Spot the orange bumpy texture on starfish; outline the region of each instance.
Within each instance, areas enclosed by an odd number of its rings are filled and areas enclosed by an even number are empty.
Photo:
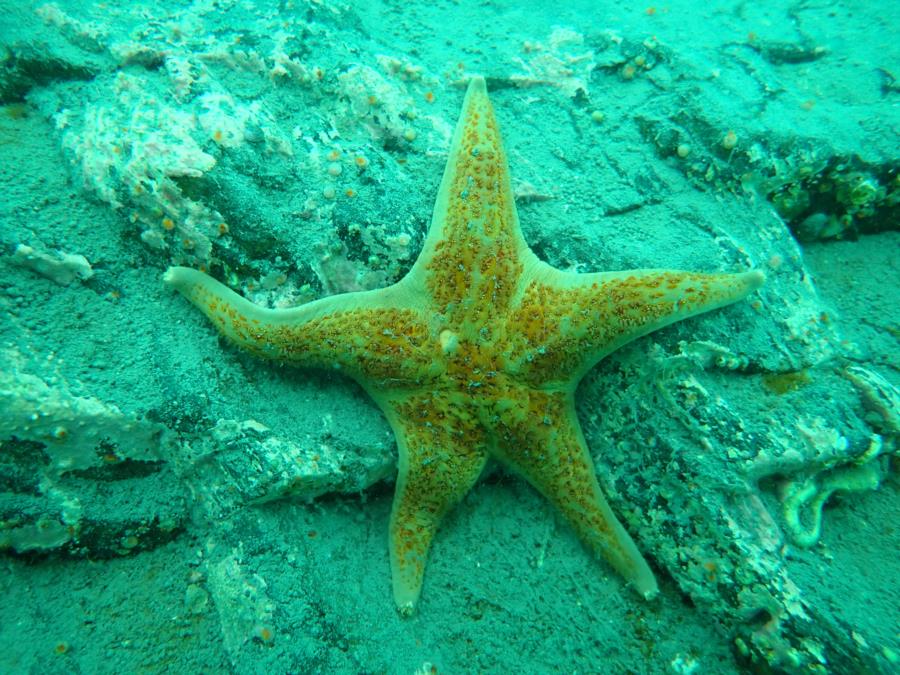
[[[527,246],[520,231],[505,154],[483,78],[474,77],[469,84],[422,253],[406,278],[382,290],[332,296],[286,311],[258,307],[200,271],[171,267],[164,279],[204,312],[230,340],[258,355],[299,365],[340,369],[360,383],[383,410],[395,433],[399,452],[399,468],[389,536],[394,598],[401,613],[410,614],[419,599],[428,551],[442,518],[472,487],[491,456],[526,479],[561,512],[587,546],[619,572],[643,597],[653,597],[658,589],[653,573],[603,497],[575,411],[574,392],[581,377],[601,358],[631,340],[669,324],[740,300],[763,283],[762,273],[712,274],[662,270],[580,274],[561,272],[540,261]]]

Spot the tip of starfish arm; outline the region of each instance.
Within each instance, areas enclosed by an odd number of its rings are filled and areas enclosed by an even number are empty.
[[[173,279],[175,275],[177,268],[173,267],[169,267],[163,275],[162,280],[164,284],[169,285],[173,284]]]
[[[468,87],[471,91],[472,89],[486,91],[486,83],[485,78],[481,75],[474,75],[469,78],[468,83]]]
[[[754,290],[762,286],[766,280],[766,274],[761,270],[755,269],[745,273],[743,275],[748,285]]]
[[[655,583],[652,587],[642,588],[637,589],[639,593],[645,601],[650,601],[656,598],[659,594],[659,590]]]
[[[418,574],[411,576],[402,574],[395,568],[393,571],[393,589],[395,605],[398,612],[402,617],[409,617],[415,612],[421,589],[421,567]]]
[[[641,557],[636,564],[630,575],[630,582],[635,591],[645,600],[652,600],[659,594],[659,588],[655,576],[647,564],[645,560]]]
[[[164,284],[177,289],[182,286],[193,277],[199,277],[206,276],[202,273],[187,267],[172,266],[167,269],[162,278]]]

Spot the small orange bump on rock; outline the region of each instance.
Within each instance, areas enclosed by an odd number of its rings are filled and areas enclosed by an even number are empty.
[[[265,645],[270,646],[274,643],[274,631],[269,626],[263,625],[257,625],[254,629],[254,638]]]
[[[723,137],[721,143],[722,147],[727,150],[732,150],[737,144],[738,139],[736,134],[733,130],[729,130]]]

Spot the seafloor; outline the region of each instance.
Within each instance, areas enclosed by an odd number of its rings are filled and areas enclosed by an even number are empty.
[[[896,471],[900,408],[900,319],[897,24],[887,5],[874,2],[574,2],[372,1],[94,3],[0,2],[0,673],[890,673],[900,668],[900,496]],[[583,547],[545,501],[519,479],[493,468],[447,519],[433,548],[418,612],[402,619],[392,603],[386,534],[396,460],[390,428],[360,388],[334,374],[281,368],[236,351],[160,279],[170,264],[200,267],[260,304],[283,308],[335,293],[383,287],[403,277],[421,248],[468,75],[485,75],[504,137],[524,236],[538,256],[562,270],[597,271],[657,267],[718,271],[761,268],[768,283],[748,301],[665,329],[617,351],[588,374],[578,391],[579,413],[603,489],[661,581],[661,596],[646,603]]]

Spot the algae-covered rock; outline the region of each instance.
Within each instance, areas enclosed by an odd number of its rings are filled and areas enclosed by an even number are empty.
[[[164,459],[172,435],[161,425],[123,414],[115,407],[93,398],[73,396],[59,380],[51,384],[23,370],[24,360],[9,352],[3,354],[0,380],[0,548],[19,553],[47,553],[57,551],[95,557],[124,554],[154,546],[171,539],[184,529],[188,511],[183,491]]]

